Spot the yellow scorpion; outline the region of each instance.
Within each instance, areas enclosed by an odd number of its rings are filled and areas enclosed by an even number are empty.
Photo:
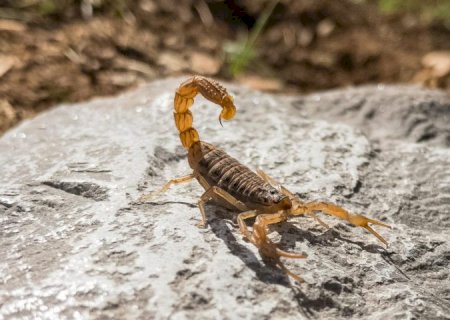
[[[222,108],[218,121],[232,119],[237,112],[232,97],[228,94],[226,89],[217,82],[202,76],[193,76],[182,83],[176,91],[174,101],[174,116],[176,125],[182,145],[188,150],[188,160],[193,172],[186,176],[170,180],[158,191],[149,195],[141,197],[141,201],[160,193],[164,192],[174,185],[191,181],[195,178],[205,190],[197,204],[201,214],[201,226],[205,227],[207,222],[205,207],[207,201],[213,200],[217,203],[229,208],[234,208],[238,213],[237,220],[240,230],[244,237],[257,247],[262,256],[273,259],[280,268],[294,279],[303,283],[302,278],[288,270],[281,261],[280,257],[293,258],[306,258],[305,254],[292,253],[281,250],[267,235],[268,225],[283,222],[294,216],[309,215],[314,217],[322,226],[329,227],[314,214],[320,212],[340,218],[356,226],[362,227],[371,233],[387,246],[386,240],[373,229],[369,224],[377,225],[390,228],[387,224],[371,219],[359,214],[353,214],[333,204],[324,202],[302,202],[299,197],[282,186],[261,170],[254,172],[215,146],[200,140],[197,130],[192,127],[193,117],[189,109],[193,105],[195,96],[199,93]],[[245,219],[256,218],[251,231],[247,226]]]

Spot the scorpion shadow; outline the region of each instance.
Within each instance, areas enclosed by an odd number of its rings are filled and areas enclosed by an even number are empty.
[[[233,220],[236,216],[234,212],[215,205],[207,205],[208,224],[212,231],[216,236],[224,241],[230,252],[242,260],[246,266],[255,272],[257,278],[262,282],[282,285],[291,289],[300,310],[306,318],[314,318],[318,310],[325,308],[333,307],[335,303],[331,297],[325,294],[321,294],[318,298],[312,299],[306,294],[302,290],[301,286],[290,280],[288,275],[284,271],[277,267],[273,261],[263,259],[261,263],[259,258],[249,249],[238,241],[231,230],[239,228]],[[281,224],[274,225],[270,227],[271,231],[277,231],[281,237],[279,243],[282,250],[295,251],[297,242],[308,242],[313,245],[332,246],[332,242],[337,240],[358,246],[363,250],[370,253],[381,255],[384,261],[397,269],[405,278],[409,280],[409,278],[395,263],[389,256],[394,252],[389,252],[383,247],[377,244],[367,243],[362,241],[347,239],[343,234],[336,229],[343,229],[350,228],[339,224],[326,230],[319,226],[312,231],[300,228],[293,222],[288,221]]]
[[[381,245],[370,243],[368,244],[362,241],[352,240],[342,236],[342,233],[337,230],[337,228],[346,229],[350,228],[341,224],[330,228],[320,234],[299,228],[297,225],[287,220],[283,225],[277,225],[273,226],[272,230],[277,231],[281,236],[280,245],[288,249],[295,249],[295,244],[297,241],[302,242],[307,241],[311,244],[330,245],[332,241],[337,240],[358,246],[363,250],[369,253],[375,254],[379,254],[384,261],[397,269],[398,272],[408,280],[411,280],[408,276],[395,262],[390,256],[396,253],[396,252],[389,251]]]
[[[316,310],[327,307],[331,307],[335,304],[330,297],[321,297],[318,299],[310,299],[307,294],[303,293],[299,285],[295,282],[291,282],[288,275],[284,271],[277,267],[273,261],[262,259],[262,264],[255,254],[244,245],[239,243],[231,230],[238,227],[233,221],[233,217],[235,217],[235,213],[219,206],[211,205],[206,205],[208,220],[208,224],[212,231],[216,236],[224,241],[230,252],[242,260],[247,267],[254,271],[257,278],[261,281],[265,283],[282,285],[292,290],[293,296],[297,304],[299,309],[305,318],[314,318]],[[312,233],[300,234],[299,239],[312,238],[316,236]]]
[[[337,229],[339,225],[330,228],[324,231],[322,227],[314,228],[314,232],[304,229],[299,228],[296,224],[288,221],[280,225],[275,225],[271,226],[271,230],[276,231],[281,235],[280,245],[287,249],[295,249],[296,242],[304,242],[306,241],[313,245],[331,246],[331,242],[337,240],[358,246],[363,250],[370,253],[376,253],[384,255],[388,253],[385,248],[377,244],[367,244],[361,241],[352,240],[342,236],[342,234]],[[341,226],[341,228],[348,228],[345,226]]]
[[[257,278],[263,282],[268,283],[279,284],[287,287],[291,286],[288,275],[279,268],[278,268],[274,262],[268,259],[263,259],[261,263],[257,256],[249,249],[238,242],[231,229],[238,228],[233,221],[232,217],[236,215],[233,212],[215,205],[207,205],[208,224],[212,231],[218,238],[222,239],[232,254],[233,254],[242,260],[246,266],[255,272]],[[232,227],[228,226],[233,223]]]

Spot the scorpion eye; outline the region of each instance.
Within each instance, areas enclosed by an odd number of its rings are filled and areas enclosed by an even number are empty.
[[[277,193],[277,191],[273,189],[269,191],[269,194],[272,195],[276,195]]]

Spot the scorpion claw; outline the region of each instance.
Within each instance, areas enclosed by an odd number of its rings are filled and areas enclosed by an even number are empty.
[[[393,228],[391,226],[384,223],[380,221],[368,218],[367,219],[368,223],[370,223],[376,225],[377,225],[391,229]]]
[[[294,259],[300,259],[307,258],[307,255],[304,253],[296,253],[285,251],[281,249],[280,249],[273,243],[269,241],[262,244],[257,245],[261,254],[267,257],[271,258],[278,259],[281,257],[289,258]]]
[[[305,253],[300,253],[302,254],[297,253],[293,253],[282,250],[277,248],[276,251],[278,255],[278,256],[283,257],[295,259],[300,259],[307,258],[307,254]]]
[[[302,284],[305,280],[291,271],[284,265],[280,258],[282,257],[294,259],[300,259],[308,257],[305,253],[299,254],[289,252],[279,249],[276,245],[271,242],[266,242],[258,249],[263,257],[267,257],[274,260],[277,266],[284,272],[296,281]]]

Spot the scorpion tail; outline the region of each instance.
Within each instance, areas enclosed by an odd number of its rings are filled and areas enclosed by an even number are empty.
[[[193,76],[181,84],[176,91],[174,101],[174,115],[176,127],[179,131],[180,140],[185,148],[188,149],[195,143],[200,141],[198,131],[192,127],[193,117],[189,109],[194,104],[194,98],[199,92],[207,99],[221,106],[222,110],[219,117],[219,121],[224,120],[229,120],[233,118],[236,112],[232,96],[229,95],[225,88],[215,81],[201,76]]]

